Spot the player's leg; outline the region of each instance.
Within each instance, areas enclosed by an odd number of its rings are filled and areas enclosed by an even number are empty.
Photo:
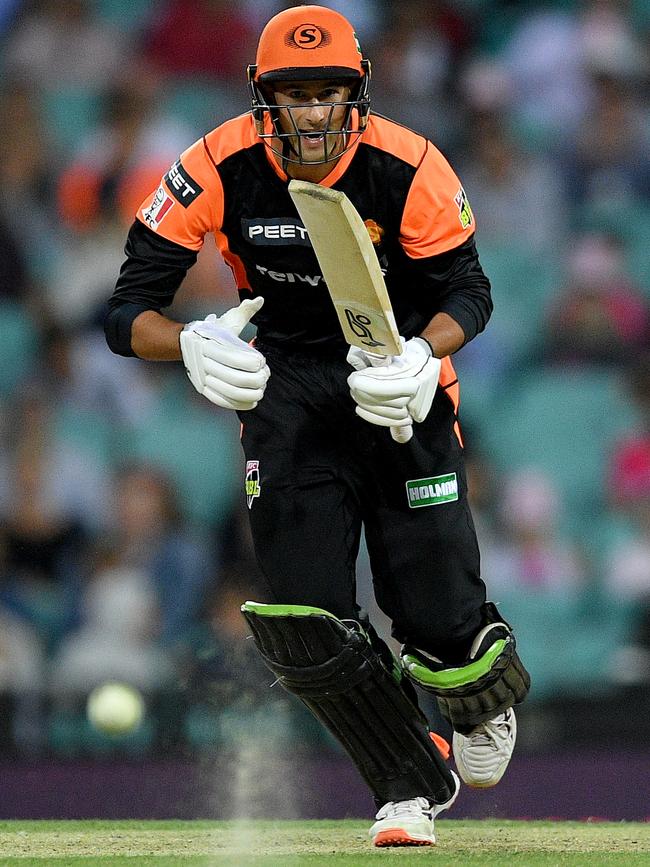
[[[314,391],[324,393],[337,379],[324,363],[312,367],[306,384],[306,370],[299,363],[276,365],[269,353],[272,373],[265,396],[258,408],[244,416],[243,442],[250,473],[257,476],[249,486],[251,528],[258,561],[269,588],[269,606],[255,605],[244,611],[263,659],[288,690],[296,694],[341,742],[360,771],[380,805],[425,796],[440,809],[455,797],[458,785],[429,735],[428,724],[417,706],[414,690],[388,649],[361,620],[356,602],[354,574],[361,524],[358,496],[340,470],[347,433],[341,429],[355,420],[351,410],[340,419],[340,394],[315,404]]]
[[[493,603],[486,603],[483,610],[486,625],[478,633],[463,664],[450,667],[438,658],[412,646],[404,645],[401,654],[404,668],[413,681],[436,696],[442,713],[453,727],[453,751],[457,767],[464,782],[475,787],[489,787],[498,783],[507,768],[514,749],[517,729],[513,706],[526,698],[530,684],[529,676],[516,651],[515,639],[511,627],[501,617]]]
[[[280,361],[272,352],[266,351],[272,373],[263,400],[253,411],[241,414],[242,438],[247,470],[247,503],[256,558],[268,590],[268,602],[313,606],[325,609],[340,618],[356,619],[358,615],[355,589],[355,564],[360,542],[361,516],[354,495],[339,472],[336,437],[329,426],[331,414],[336,408],[317,400],[312,392],[320,389],[321,366],[297,354]]]
[[[403,663],[409,677],[436,696],[441,711],[454,728],[454,754],[463,781],[475,786],[492,786],[502,777],[515,745],[516,727],[512,706],[526,698],[530,679],[516,652],[513,632],[492,603],[486,602],[484,585],[480,578],[478,545],[468,504],[461,445],[453,432],[454,419],[450,403],[443,393],[436,398],[432,412],[409,445],[396,447],[385,437],[381,447],[394,453],[390,461],[387,454],[382,465],[389,468],[378,480],[378,489],[366,507],[366,534],[379,605],[392,619],[394,636],[404,644]]]
[[[379,805],[384,805],[384,815],[378,817],[372,832],[377,845],[433,843],[432,815],[450,806],[460,787],[454,774],[447,768],[435,742],[430,738],[426,721],[401,684],[403,674],[396,663],[390,671],[373,647],[370,637],[358,622],[339,620],[324,610],[310,606],[266,605],[248,601],[242,608],[264,661],[286,689],[299,697],[312,712],[341,743],[357,766]]]

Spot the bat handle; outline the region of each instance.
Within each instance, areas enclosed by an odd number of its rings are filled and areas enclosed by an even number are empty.
[[[406,443],[412,438],[413,432],[413,427],[411,423],[401,426],[394,426],[390,428],[391,435],[394,441],[398,443]]]

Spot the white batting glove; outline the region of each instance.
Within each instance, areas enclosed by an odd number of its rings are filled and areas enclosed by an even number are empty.
[[[356,369],[348,378],[351,395],[356,403],[356,413],[366,421],[381,426],[390,427],[394,440],[405,441],[411,434],[400,430],[425,419],[431,407],[440,375],[441,361],[433,356],[428,341],[416,337],[407,341],[402,338],[403,351],[401,355],[388,358],[378,366],[372,356],[359,348],[351,347],[346,360]]]
[[[238,336],[265,301],[262,297],[245,300],[219,317],[212,313],[205,319],[188,323],[180,334],[180,345],[183,360],[188,377],[198,392],[215,404],[228,409],[243,410],[253,409],[262,398],[270,372],[264,356]]]

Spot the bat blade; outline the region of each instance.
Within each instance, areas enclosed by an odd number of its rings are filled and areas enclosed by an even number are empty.
[[[289,192],[308,233],[330,295],[337,313],[342,331],[347,342],[374,355],[392,356],[401,354],[401,343],[394,315],[378,259],[367,229],[359,214],[343,192],[304,181],[292,180],[289,184]]]

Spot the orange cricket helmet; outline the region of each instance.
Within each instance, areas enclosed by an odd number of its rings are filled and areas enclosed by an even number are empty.
[[[261,34],[257,51],[255,77],[256,81],[323,79],[362,78],[365,73],[360,46],[352,26],[344,16],[332,9],[314,5],[308,5],[289,8],[275,15],[267,24]]]

